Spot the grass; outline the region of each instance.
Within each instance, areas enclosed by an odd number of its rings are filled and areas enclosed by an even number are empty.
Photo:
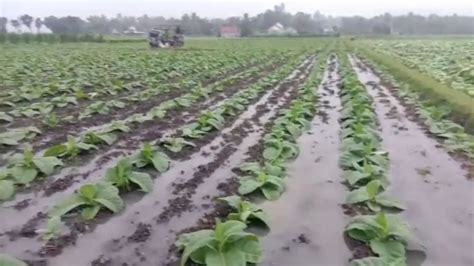
[[[452,111],[449,118],[453,121],[463,126],[467,133],[474,134],[474,98],[470,97],[464,93],[451,88],[428,76],[414,69],[410,69],[394,58],[380,53],[363,46],[357,42],[348,42],[350,47],[356,48],[360,52],[369,59],[380,65],[384,66],[398,81],[408,85],[410,89],[420,94],[421,99],[426,101],[431,105],[444,105],[449,106]]]

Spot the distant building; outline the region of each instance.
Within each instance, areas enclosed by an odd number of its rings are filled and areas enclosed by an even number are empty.
[[[145,32],[137,31],[135,27],[133,26],[130,27],[122,33],[125,35],[145,35]]]
[[[267,33],[271,35],[296,35],[297,33],[297,32],[294,28],[290,27],[286,28],[280,23],[276,23],[267,30]]]
[[[236,38],[241,37],[241,31],[239,27],[235,26],[222,26],[220,29],[220,36],[223,38]]]
[[[268,29],[267,32],[270,34],[284,34],[285,30],[284,26],[280,23],[277,23],[275,24]]]

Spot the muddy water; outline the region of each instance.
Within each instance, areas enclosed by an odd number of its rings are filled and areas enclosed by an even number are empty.
[[[419,126],[406,118],[405,108],[389,92],[386,88],[380,85],[380,79],[369,70],[364,71],[355,65],[356,59],[350,58],[361,82],[365,84],[370,94],[374,97],[376,109],[382,131],[383,144],[390,157],[390,192],[406,205],[407,209],[401,214],[411,226],[414,234],[426,248],[426,259],[422,265],[457,266],[463,266],[474,265],[474,182],[468,180],[464,177],[466,173],[461,167],[459,163],[455,161],[442,149],[437,147],[436,141],[426,136]]]
[[[86,265],[103,253],[112,258],[114,262],[130,262],[142,265],[154,265],[162,263],[167,254],[168,249],[175,239],[175,233],[196,223],[199,218],[205,213],[206,208],[211,202],[211,198],[219,194],[217,187],[218,182],[225,181],[232,174],[231,169],[240,163],[244,154],[250,146],[256,143],[260,137],[261,131],[259,125],[266,122],[271,116],[275,115],[277,110],[289,95],[288,92],[265,114],[260,117],[258,122],[249,129],[251,132],[237,148],[236,152],[229,157],[225,166],[212,173],[197,189],[190,199],[192,209],[186,209],[178,215],[163,223],[157,223],[157,216],[167,207],[169,199],[174,199],[181,196],[174,193],[177,184],[183,184],[192,177],[198,166],[205,165],[217,160],[216,156],[227,146],[222,136],[243,123],[243,119],[251,117],[258,110],[249,107],[232,126],[222,131],[220,136],[204,147],[189,160],[181,162],[175,162],[170,171],[158,178],[153,191],[138,202],[134,203],[133,208],[128,208],[120,215],[115,216],[91,233],[81,236],[75,248],[68,248],[60,256],[49,259],[50,265],[64,265],[72,260],[81,265]],[[151,236],[143,244],[130,243],[127,239],[133,232],[139,222],[151,225]],[[271,90],[252,106],[256,106],[267,101],[273,90]],[[295,77],[304,78],[308,71],[304,73],[298,72]],[[139,254],[146,254],[146,262],[142,261],[144,256]],[[210,154],[202,157],[202,152]]]
[[[296,265],[300,266],[321,265],[342,265],[346,264],[351,255],[344,242],[342,233],[347,221],[339,205],[344,202],[346,191],[345,187],[340,183],[341,172],[338,165],[339,127],[338,121],[341,105],[339,100],[337,82],[339,78],[335,68],[325,72],[322,86],[317,90],[320,97],[317,110],[320,112],[320,116],[316,116],[312,122],[310,131],[299,138],[298,145],[301,149],[299,157],[293,162],[288,165],[288,177],[286,181],[286,190],[277,201],[265,201],[260,205],[269,215],[271,231],[262,240],[265,257],[263,265]]]

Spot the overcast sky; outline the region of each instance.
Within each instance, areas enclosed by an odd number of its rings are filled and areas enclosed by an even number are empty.
[[[372,16],[387,12],[394,14],[403,14],[411,11],[425,15],[432,13],[447,15],[455,13],[462,15],[474,15],[474,0],[331,0],[327,1],[307,0],[275,1],[269,0],[256,0],[252,1],[244,0],[231,1],[219,0],[176,0],[172,1],[166,0],[162,1],[158,0],[0,0],[0,16],[5,16],[10,18],[19,16],[26,13],[35,17],[42,17],[50,15],[62,16],[67,15],[73,15],[83,17],[102,14],[110,16],[120,13],[124,15],[137,15],[147,14],[151,16],[179,17],[185,13],[195,12],[199,15],[211,18],[221,17],[239,16],[246,12],[253,15],[272,8],[276,4],[285,3],[287,11],[292,12],[302,11],[308,13],[312,13],[318,10],[324,14],[337,16],[342,15],[353,15]]]

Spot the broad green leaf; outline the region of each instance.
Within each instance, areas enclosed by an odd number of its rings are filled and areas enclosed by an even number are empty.
[[[61,202],[55,205],[50,213],[51,216],[61,216],[82,205],[87,204],[79,195],[75,194],[72,195],[65,199],[60,201]]]
[[[389,260],[396,260],[401,258],[405,259],[405,247],[401,242],[394,240],[381,241],[379,240],[371,240],[370,242],[370,246],[371,250],[382,258]]]
[[[129,178],[131,182],[132,182],[136,184],[140,187],[142,191],[147,192],[149,192],[153,190],[153,182],[149,174],[145,173],[137,172],[132,172]]]
[[[238,249],[236,248],[231,248],[227,250],[222,252],[221,252],[214,250],[210,250],[206,255],[206,257],[205,262],[207,266],[245,266],[247,265],[246,261],[245,254]]]
[[[384,193],[383,193],[376,196],[375,200],[377,203],[378,204],[384,207],[391,208],[399,209],[400,210],[404,210],[405,208],[402,204],[388,196]]]
[[[44,153],[44,156],[60,156],[67,152],[67,146],[64,144],[59,144],[57,145],[51,146],[51,147],[47,149]]]
[[[84,208],[81,213],[81,216],[86,220],[90,220],[94,218],[97,214],[99,211],[101,207],[100,205],[95,205],[93,206]]]
[[[244,178],[242,179],[241,179],[239,188],[238,189],[238,193],[242,195],[245,195],[250,193],[256,190],[261,186],[263,185],[263,183],[255,180],[256,179],[250,178]]]
[[[263,153],[263,157],[268,160],[273,160],[277,159],[281,152],[280,150],[273,147],[268,147],[264,149]]]
[[[27,184],[32,182],[37,176],[38,175],[38,171],[36,169],[23,166],[14,166],[14,167],[10,169],[10,172],[13,177],[17,183],[23,184]]]
[[[55,166],[60,166],[64,164],[57,158],[52,156],[48,156],[46,157],[35,157],[33,158],[33,162],[38,169],[43,173],[46,175],[51,175],[54,171]]]
[[[168,170],[170,166],[170,162],[169,157],[165,154],[161,152],[155,152],[155,154],[153,156],[152,162],[155,169],[162,173],[167,171]]]
[[[11,198],[14,195],[15,191],[15,185],[13,181],[9,180],[0,180],[0,201],[7,200]]]
[[[97,197],[93,200],[103,205],[110,210],[115,213],[119,212],[123,207],[124,205],[123,201],[120,197],[119,195],[119,191],[117,188],[106,183],[100,183],[96,185],[99,187],[97,194]]]

